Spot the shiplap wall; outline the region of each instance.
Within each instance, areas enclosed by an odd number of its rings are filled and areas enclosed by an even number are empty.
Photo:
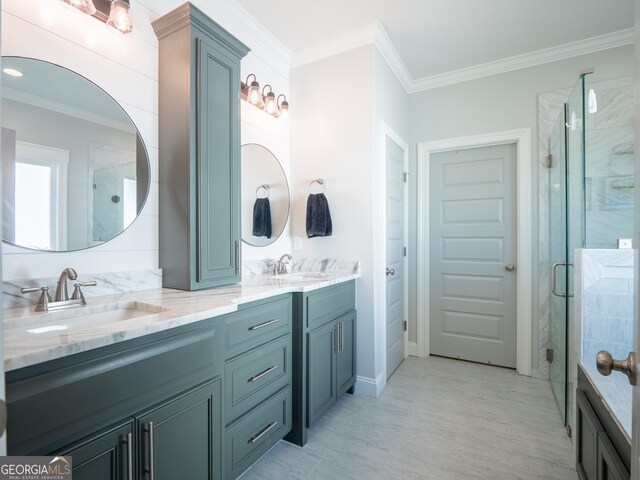
[[[2,0],[2,55],[25,56],[49,61],[71,69],[86,77],[104,89],[121,104],[137,126],[146,144],[151,164],[151,187],[148,200],[139,218],[120,236],[100,246],[83,251],[59,253],[35,252],[5,244],[3,250],[3,279],[55,276],[65,267],[72,266],[81,274],[158,268],[158,44],[151,22],[183,3],[179,0],[131,0],[135,29],[131,34],[121,35],[111,32],[99,21],[68,9],[56,0]],[[240,7],[230,0],[202,0],[192,2],[252,49],[242,64],[243,77],[254,72],[262,84],[271,83],[275,92],[288,94],[290,54],[282,45]],[[242,143],[262,143],[277,155],[290,178],[289,125],[242,102]],[[244,260],[273,257],[292,249],[289,228],[271,247],[259,248],[243,245]]]

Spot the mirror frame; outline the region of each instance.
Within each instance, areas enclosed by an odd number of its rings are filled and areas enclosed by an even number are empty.
[[[136,163],[138,160],[137,153],[144,152],[148,174],[146,184],[145,194],[135,218],[129,225],[113,237],[98,244],[81,248],[62,250],[44,250],[31,248],[5,240],[3,235],[2,241],[7,244],[15,247],[33,252],[52,253],[62,253],[82,251],[98,247],[117,238],[127,231],[137,220],[146,206],[150,194],[151,186],[151,167],[148,150],[145,142],[137,126],[131,117],[121,104],[111,95],[99,85],[81,74],[69,68],[50,61],[37,58],[15,55],[0,56],[1,63],[4,64],[5,59],[21,59],[45,63],[67,71],[72,74],[80,77],[91,84],[105,95],[116,105],[117,105],[136,131]],[[2,99],[2,87],[0,83],[0,102]],[[4,196],[2,202],[4,209]]]
[[[287,190],[287,198],[288,202],[287,207],[286,220],[280,232],[276,235],[272,235],[270,242],[263,245],[257,245],[246,240],[244,234],[242,231],[242,212],[241,215],[241,240],[247,245],[258,248],[270,246],[274,243],[281,237],[289,222],[291,211],[291,190],[286,173],[279,159],[270,149],[263,145],[255,142],[249,142],[241,145],[241,165],[242,167],[242,147],[255,145],[262,148],[268,152],[275,160],[282,173]],[[241,168],[241,186],[242,184],[243,169]]]

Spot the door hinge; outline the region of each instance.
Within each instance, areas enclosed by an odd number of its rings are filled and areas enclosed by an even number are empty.
[[[548,154],[546,158],[546,168],[551,169],[553,166],[553,156],[552,154]]]
[[[406,183],[407,183],[408,179],[408,172],[403,172],[403,182]]]
[[[407,248],[405,245],[403,248],[403,256],[406,257],[407,255]]]
[[[546,351],[546,359],[548,363],[552,363],[554,359],[554,350],[550,348],[547,348]]]
[[[405,320],[403,323],[403,327],[405,332],[407,331],[408,327],[408,322]]]

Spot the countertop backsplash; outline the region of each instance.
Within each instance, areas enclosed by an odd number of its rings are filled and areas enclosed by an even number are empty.
[[[68,280],[68,287],[69,293],[73,292],[73,284],[77,282],[97,281],[97,285],[93,287],[82,287],[83,294],[88,299],[100,296],[159,288],[162,288],[162,269],[157,269],[148,270],[128,271],[123,272],[89,273],[78,272],[78,277],[76,281]],[[40,287],[45,286],[49,287],[49,293],[53,297],[57,285],[58,277],[51,277],[7,280],[3,282],[3,309],[22,307],[38,304],[39,293],[21,294],[20,289],[26,287]]]
[[[162,269],[157,269],[148,270],[128,271],[123,272],[89,273],[78,272],[78,281],[86,282],[95,280],[98,284],[94,287],[83,287],[83,293],[87,299],[107,295],[153,289],[162,287]],[[21,294],[20,288],[49,286],[49,292],[52,297],[56,288],[58,277],[51,277],[3,280],[3,309],[28,306],[37,304],[39,297],[39,293]],[[360,262],[334,259],[330,258],[294,258],[288,266],[289,272],[319,272],[353,274],[358,274],[360,270]],[[251,260],[243,262],[243,281],[258,275],[271,274],[277,259],[264,259],[262,260]],[[68,287],[69,293],[73,291],[73,281],[69,281]]]
[[[341,260],[330,258],[298,258],[294,257],[288,265],[289,272],[320,272],[335,273],[356,274],[360,274],[360,262],[351,260]],[[252,260],[243,262],[243,270],[242,275],[244,280],[253,276],[273,273],[274,267],[277,259],[265,259],[261,260]]]

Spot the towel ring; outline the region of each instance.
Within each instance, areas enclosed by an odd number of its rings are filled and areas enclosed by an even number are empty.
[[[316,178],[318,179],[314,179],[309,185],[309,189],[308,187],[309,194],[311,194],[311,189],[313,186],[316,183],[321,186],[322,190],[320,193],[325,193],[325,188],[326,190],[324,179],[320,178]]]
[[[270,186],[267,184],[262,184],[258,186],[256,190],[256,198],[269,198],[270,196]],[[258,195],[261,189],[265,190],[266,194],[266,196],[264,197],[259,197]]]

